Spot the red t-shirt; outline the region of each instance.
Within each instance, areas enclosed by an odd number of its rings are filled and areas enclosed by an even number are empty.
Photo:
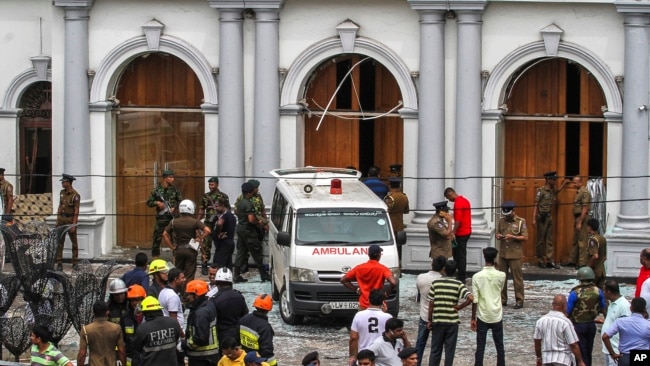
[[[369,293],[375,289],[384,288],[384,281],[388,278],[392,276],[392,272],[388,267],[371,258],[368,262],[358,265],[345,274],[345,279],[346,278],[352,281],[356,280],[361,291],[359,299],[360,306],[366,308],[369,306]]]
[[[455,233],[456,236],[467,236],[471,235],[472,231],[471,224],[471,207],[470,203],[467,199],[460,195],[458,195],[454,203],[453,214],[454,221],[460,223],[459,227]]]
[[[640,294],[642,286],[646,279],[650,278],[650,269],[646,269],[645,266],[641,266],[639,274],[636,283],[635,297],[640,297]]]

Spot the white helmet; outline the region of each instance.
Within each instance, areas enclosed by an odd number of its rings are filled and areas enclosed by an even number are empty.
[[[128,290],[124,281],[120,279],[115,279],[110,283],[109,288],[109,293],[111,294],[115,294],[126,293],[127,291]]]
[[[190,200],[184,200],[182,201],[181,201],[179,206],[179,210],[181,214],[191,214],[193,215],[195,211],[195,207],[193,202]]]
[[[221,267],[223,268],[219,269],[217,273],[215,278],[215,282],[227,282],[232,283],[233,281],[233,275],[230,269],[226,267]]]

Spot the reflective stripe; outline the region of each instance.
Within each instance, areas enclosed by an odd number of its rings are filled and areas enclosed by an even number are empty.
[[[150,347],[143,347],[143,351],[146,352],[155,352],[173,348],[174,350],[176,347],[176,343],[170,343],[165,345]]]
[[[193,339],[194,330],[194,326],[190,325],[188,329],[187,342],[188,349],[186,353],[189,356],[203,356],[217,354],[219,346],[217,336],[216,319],[210,322],[210,334],[208,344],[203,346],[198,346],[194,344]]]
[[[135,330],[136,329],[132,326],[125,326],[125,328],[124,329],[126,334],[134,334]]]
[[[255,351],[259,350],[259,333],[252,329],[246,326],[240,324],[240,342],[241,346],[251,350],[255,350]]]

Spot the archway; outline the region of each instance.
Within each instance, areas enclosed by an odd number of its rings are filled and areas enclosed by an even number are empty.
[[[152,189],[160,178],[163,169],[174,169],[177,178],[175,184],[181,191],[184,197],[196,202],[203,192],[204,182],[204,116],[200,107],[204,96],[202,87],[196,75],[188,65],[176,56],[161,52],[143,54],[133,60],[124,68],[116,88],[116,97],[121,102],[116,112],[116,135],[117,215],[117,244],[128,247],[150,247],[154,214],[154,210],[146,206],[146,201]]]
[[[323,62],[317,67],[305,89],[305,100],[311,113],[305,118],[305,136],[304,141],[305,165],[346,167],[353,166],[364,172],[372,165],[379,166],[384,176],[388,175],[389,165],[403,162],[403,122],[397,111],[402,105],[402,96],[397,81],[387,68],[373,58],[354,54],[355,55],[339,55]]]
[[[532,221],[535,189],[544,184],[542,174],[547,171],[557,171],[559,176],[570,177],[576,175],[596,177],[603,177],[607,170],[606,164],[607,128],[602,112],[606,104],[605,96],[598,82],[584,66],[563,58],[538,58],[519,68],[505,92],[507,111],[505,115],[504,173],[503,200],[515,200],[518,204],[517,214]],[[555,262],[566,262],[570,253],[573,234],[570,204],[573,200],[575,189],[569,185],[560,193],[554,214],[555,220]],[[532,262],[535,258],[535,226],[528,225],[529,243],[524,250],[525,259]]]
[[[20,175],[19,194],[39,194],[52,192],[52,182],[51,178],[52,168],[52,87],[50,81],[38,81],[29,86],[20,99],[19,107],[22,111],[19,122],[19,152]]]

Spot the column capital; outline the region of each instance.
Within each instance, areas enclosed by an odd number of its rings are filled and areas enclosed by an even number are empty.
[[[208,103],[204,103],[200,106],[201,108],[203,113],[206,114],[218,114],[219,110],[219,106],[216,104]]]
[[[502,122],[504,118],[504,113],[505,111],[501,109],[495,109],[491,110],[484,110],[482,113],[482,120],[487,121]]]
[[[458,11],[477,12],[481,13],[484,12],[488,2],[487,0],[450,0],[448,3],[449,9],[458,12]]]
[[[242,0],[208,0],[209,5],[211,8],[222,9],[245,9],[246,7],[246,2]]]
[[[94,0],[54,0],[53,3],[54,6],[63,7],[86,8],[91,8],[94,4]]]
[[[621,13],[635,13],[650,14],[650,2],[641,2],[633,0],[617,0],[613,2],[618,12]]]
[[[449,1],[445,0],[407,0],[411,8],[411,9],[419,11],[439,11],[443,13],[450,10],[449,5]]]
[[[283,6],[284,0],[245,0],[245,8],[257,10],[258,9],[281,9]]]

